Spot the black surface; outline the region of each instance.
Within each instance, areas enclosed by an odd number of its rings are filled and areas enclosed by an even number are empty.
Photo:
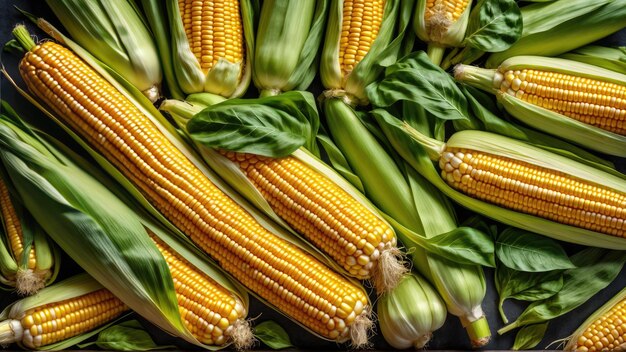
[[[626,270],[622,270],[620,276],[607,288],[603,290],[583,306],[564,316],[553,320],[543,341],[539,344],[538,348],[545,348],[553,341],[566,337],[571,333],[594,311],[626,285]],[[288,332],[294,345],[303,350],[316,350],[347,349],[347,346],[321,340],[316,338],[296,325],[252,298],[249,317],[257,323],[267,320],[277,320]],[[13,26],[18,23],[26,23],[33,33],[37,33],[40,39],[45,39],[44,35],[29,24],[27,19],[14,10],[13,5],[17,5],[21,8],[37,15],[42,16],[56,24],[54,17],[43,1],[0,0],[0,43],[4,43],[10,39]],[[488,287],[488,291],[484,301],[483,307],[494,335],[492,341],[485,349],[496,350],[505,350],[511,347],[515,336],[514,332],[498,337],[495,331],[503,326],[497,311],[497,296],[493,282],[493,269],[485,269]],[[444,327],[436,331],[428,347],[429,350],[466,350],[470,348],[466,334],[456,317],[449,315]],[[10,103],[24,117],[32,116],[39,117],[43,115],[16,93],[4,77],[1,77],[0,97]],[[196,349],[195,347],[171,338],[143,321],[155,339],[161,344],[169,344],[176,343],[181,349]],[[18,58],[15,54],[1,52],[2,63],[13,77],[19,81],[19,76],[16,71]],[[508,301],[505,305],[506,312],[511,320],[519,314],[526,305],[521,302]],[[60,278],[79,272],[80,268],[68,258],[64,256]],[[607,43],[626,45],[626,32],[624,31],[603,40]],[[0,291],[0,310],[17,298],[12,294]],[[390,349],[378,331],[374,339],[374,349]],[[622,172],[626,172],[626,163],[624,159],[612,158]],[[321,92],[321,85],[319,81],[315,81],[310,90],[317,94]],[[569,253],[573,253],[583,247],[564,244]],[[62,135],[55,125],[49,123],[48,130]],[[462,209],[457,209],[460,219],[470,214]],[[256,91],[251,87],[248,96],[256,96]],[[257,348],[267,348],[258,344]]]

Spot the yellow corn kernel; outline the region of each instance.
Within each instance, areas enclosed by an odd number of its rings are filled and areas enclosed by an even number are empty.
[[[447,148],[439,162],[443,179],[452,187],[470,196],[507,208],[548,219],[557,222],[607,234],[624,237],[626,233],[626,194],[576,178],[566,174],[508,158],[471,150]]]
[[[69,50],[53,42],[46,42],[31,49],[20,63],[20,72],[30,90],[49,105],[65,122],[121,171],[167,219],[189,236],[192,241],[215,259],[218,264],[251,290],[288,315],[324,337],[339,341],[347,341],[352,318],[367,311],[368,300],[363,288],[338,275],[299,248],[271,233],[208,179],[183,153],[174,146],[146,116],[123,95]],[[329,329],[328,320],[335,320],[335,328]]]
[[[178,0],[180,14],[190,47],[205,74],[222,58],[232,63],[243,63],[244,49],[242,22],[238,0]]]
[[[14,258],[18,261],[21,257],[24,250],[24,243],[21,222],[17,214],[10,196],[9,190],[3,180],[0,179],[0,210],[5,229],[6,234],[8,238],[9,246]],[[31,244],[29,253],[28,264],[28,269],[35,270],[36,268],[36,256],[34,244]]]
[[[23,330],[22,343],[29,348],[36,348],[71,338],[89,331],[115,319],[129,309],[124,303],[104,288],[90,293],[62,301],[48,304],[28,310],[20,320]]]
[[[614,83],[562,73],[539,70],[524,69],[522,70],[508,70],[498,75],[494,83],[501,92],[509,94],[522,100],[569,117],[576,120],[620,135],[626,135],[626,86]]]
[[[345,76],[349,74],[354,68],[365,56],[369,51],[373,42],[377,36],[382,23],[386,0],[345,0],[343,4],[342,29],[340,43],[339,63]]]
[[[606,351],[614,351],[623,350],[626,346],[626,299],[623,299],[615,305],[607,312],[590,324],[578,338],[575,345],[573,346],[575,351],[585,352]]]
[[[425,19],[428,23],[432,21],[441,22],[445,22],[449,23],[444,27],[447,27],[451,24],[457,21],[466,9],[469,3],[469,0],[426,0],[426,4]],[[442,24],[437,23],[438,25]]]
[[[316,246],[322,249],[353,276],[360,279],[369,279],[381,252],[385,249],[396,244],[395,234],[388,225],[332,181],[309,167],[295,157],[269,158],[250,154],[221,151],[224,156],[237,163],[242,170],[279,216]]]

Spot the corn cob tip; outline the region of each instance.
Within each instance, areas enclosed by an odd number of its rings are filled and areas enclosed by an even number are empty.
[[[251,328],[250,322],[244,319],[238,319],[233,323],[232,330],[229,335],[233,343],[236,350],[247,350],[253,347],[256,341]]]
[[[372,282],[378,294],[390,292],[396,287],[407,272],[408,272],[402,252],[395,246],[388,244],[385,249],[382,250],[376,264],[373,269],[372,278]]]
[[[154,85],[149,88],[143,91],[142,92],[143,95],[147,97],[150,101],[151,103],[155,103],[160,97],[160,90],[158,86]]]
[[[432,337],[432,333],[431,332],[427,332],[429,333],[426,333],[416,340],[415,339],[414,348],[417,349],[421,349],[425,348],[430,341]]]
[[[35,293],[41,289],[45,286],[45,282],[51,274],[49,270],[34,271],[31,269],[19,269],[16,274],[16,289],[18,294],[23,295],[31,295]]]
[[[374,323],[371,318],[371,314],[372,314],[370,309],[366,309],[356,317],[350,329],[350,333],[351,347],[357,349],[368,348],[370,345],[369,337],[374,327]]]
[[[0,322],[0,347],[5,348],[10,344],[21,340],[23,336],[23,330],[20,320],[11,319]]]

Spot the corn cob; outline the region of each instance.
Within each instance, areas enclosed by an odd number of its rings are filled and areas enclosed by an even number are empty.
[[[621,351],[626,350],[626,289],[623,289],[612,299],[605,304],[590,316],[577,330],[570,338],[564,350],[582,352],[609,351]]]
[[[506,110],[515,117],[537,128],[598,151],[626,157],[626,76],[609,70],[578,62],[562,59],[521,56],[507,59],[496,71],[461,65],[455,67],[455,78],[461,81],[493,93],[497,93]]]
[[[33,237],[27,242],[24,237],[22,221],[31,219],[25,219],[23,211],[18,215],[15,202],[5,181],[0,177],[0,217],[2,221],[7,239],[8,250],[16,267],[2,273],[10,286],[14,286],[20,294],[30,295],[35,293],[51,281],[53,274],[53,268],[55,259],[51,254],[51,249],[45,238],[41,239],[36,237],[45,237],[37,224],[25,224],[32,227]],[[36,241],[42,248],[36,249]]]
[[[367,320],[368,300],[362,288],[342,278],[296,246],[271,233],[218,188],[179,150],[174,146],[142,112],[118,91],[71,52],[58,44],[48,42],[30,48],[20,65],[20,71],[29,89],[52,108],[69,125],[99,151],[141,190],[145,197],[169,220],[188,235],[194,243],[211,255],[221,266],[246,286],[275,307],[323,337],[344,342],[351,337],[354,344],[364,344],[367,340],[361,333]]]
[[[434,140],[404,126],[413,139],[425,147],[431,159],[439,165],[439,173],[423,168],[419,171],[447,195],[462,205],[502,222],[561,240],[585,245],[615,249],[626,248],[626,228],[624,224],[626,217],[626,182],[619,177],[516,140],[482,131],[462,131],[455,134],[445,143]]]

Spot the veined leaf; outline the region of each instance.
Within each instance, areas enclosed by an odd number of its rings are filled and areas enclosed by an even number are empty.
[[[561,246],[555,241],[549,238],[531,233],[520,229],[509,227],[502,232],[498,237],[496,241],[496,253],[504,265],[514,270],[528,272],[542,272],[546,271],[570,269],[574,267]]]
[[[523,26],[521,12],[515,0],[482,0],[476,6],[470,14],[469,21],[464,44],[473,48],[488,52],[497,52],[507,49],[521,37]]]
[[[255,331],[255,335],[259,340],[272,349],[277,350],[286,348],[293,347],[289,338],[289,336],[286,332],[280,325],[273,321],[266,321],[257,325],[254,330]]]
[[[544,337],[549,323],[545,322],[543,323],[535,324],[527,326],[521,329],[516,336],[514,344],[512,348],[514,350],[523,350],[532,349],[538,345]]]

